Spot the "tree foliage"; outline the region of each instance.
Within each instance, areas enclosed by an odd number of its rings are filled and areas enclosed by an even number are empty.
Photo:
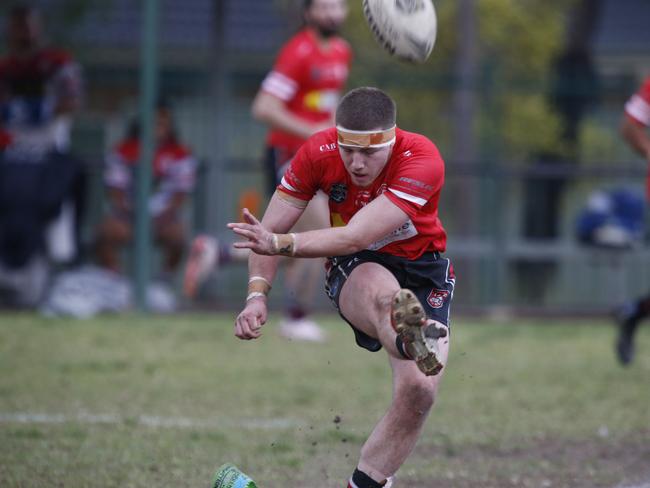
[[[563,46],[567,14],[574,1],[550,0],[476,0],[476,14],[478,33],[478,59],[473,82],[476,104],[475,131],[479,141],[490,141],[479,150],[486,159],[519,160],[540,152],[561,150],[561,121],[548,101],[547,92],[553,63]],[[432,137],[444,150],[450,146],[453,93],[458,84],[455,71],[458,60],[458,2],[454,0],[438,0],[434,2],[438,18],[438,34],[435,47],[430,59],[423,65],[413,65],[399,61],[385,53],[375,41],[363,17],[361,1],[350,2],[350,16],[344,34],[353,47],[355,57],[350,86],[373,85],[387,89],[399,101],[400,125],[408,129],[420,131]]]

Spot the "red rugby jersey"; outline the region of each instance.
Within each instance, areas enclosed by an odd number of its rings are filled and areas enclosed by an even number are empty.
[[[645,79],[645,80],[639,91],[630,98],[625,105],[625,111],[626,115],[635,121],[647,127],[650,127],[650,76]]]
[[[55,48],[43,48],[26,57],[11,55],[0,59],[0,85],[3,91],[3,96],[14,97],[20,96],[25,97],[66,96],[78,96],[81,90],[81,83],[78,67],[68,52]]]
[[[639,91],[630,98],[625,105],[625,114],[636,123],[650,128],[650,76],[645,79],[645,80]],[[650,167],[646,180],[646,197],[650,202]]]
[[[155,152],[152,170],[153,190],[149,204],[150,210],[153,215],[157,215],[166,208],[175,193],[190,193],[194,186],[197,163],[188,148],[173,139],[159,145]],[[124,190],[130,193],[133,192],[134,170],[139,160],[140,143],[138,139],[132,138],[127,138],[116,146],[114,150],[107,156],[104,178],[106,186]]]
[[[24,101],[30,102],[26,109],[40,104],[44,107],[50,107],[50,112],[48,116],[43,115],[39,123],[43,125],[51,122],[55,115],[52,110],[63,97],[80,97],[82,90],[81,76],[79,67],[68,52],[57,48],[44,47],[27,56],[9,55],[0,59],[0,149],[9,145],[13,138],[10,132],[21,128],[24,122],[20,116],[16,117],[16,113],[21,113],[25,111]],[[43,109],[43,113],[49,112]]]
[[[309,28],[305,28],[288,40],[281,50],[271,71],[262,83],[262,90],[280,98],[290,112],[301,118],[314,123],[324,122],[332,118],[348,76],[352,54],[348,43],[340,37],[335,37],[329,40],[328,48],[324,50],[319,46],[315,33]],[[305,140],[300,137],[277,130],[271,130],[266,141],[270,146],[283,147],[293,155]]]
[[[318,133],[308,139],[295,156],[278,189],[294,197],[304,200],[310,200],[319,188],[329,195],[330,220],[332,226],[345,226],[355,213],[379,195],[384,194],[409,216],[409,221],[402,226],[369,247],[370,249],[414,260],[427,251],[444,251],[446,247],[446,233],[438,216],[438,203],[444,180],[444,163],[435,145],[424,136],[396,129],[396,140],[391,156],[383,170],[369,187],[363,188],[354,185],[338,152],[336,128],[332,128]]]

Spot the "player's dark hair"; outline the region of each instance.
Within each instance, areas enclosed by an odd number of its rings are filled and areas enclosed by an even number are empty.
[[[9,18],[24,18],[34,14],[38,14],[38,10],[35,6],[25,3],[16,3],[12,5],[9,11]]]
[[[336,125],[351,130],[360,130],[387,129],[393,127],[396,122],[396,104],[388,94],[377,88],[369,87],[362,87],[351,90],[340,101],[336,111]]]
[[[303,0],[303,11],[306,10],[307,10],[312,6],[313,2],[313,0]]]
[[[169,139],[173,141],[178,141],[178,135],[174,121],[172,106],[167,98],[161,96],[156,100],[155,109],[155,118],[161,114],[166,113],[171,117],[171,129]],[[139,115],[131,118],[127,126],[125,135],[127,139],[139,139],[141,134],[140,120]]]

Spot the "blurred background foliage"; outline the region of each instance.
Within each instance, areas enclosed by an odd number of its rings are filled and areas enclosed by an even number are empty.
[[[650,36],[647,26],[650,4],[644,0],[434,0],[438,21],[437,43],[429,60],[418,66],[390,57],[375,41],[363,17],[362,0],[349,0],[350,14],[343,33],[355,53],[348,88],[370,84],[387,90],[399,103],[398,123],[403,129],[424,133],[438,145],[447,165],[447,181],[440,208],[450,237],[449,247],[459,275],[473,279],[460,279],[456,302],[462,305],[522,304],[593,307],[595,297],[606,307],[631,291],[650,287],[650,272],[643,251],[604,256],[586,253],[575,240],[575,220],[591,191],[616,185],[642,189],[644,167],[617,134],[624,104],[650,69]],[[212,232],[228,240],[224,224],[238,215],[242,195],[263,191],[262,155],[266,127],[252,119],[249,106],[283,42],[300,27],[300,0],[159,0],[160,91],[173,103],[180,134],[201,160],[201,177],[191,205],[192,229]],[[122,135],[127,122],[137,109],[142,3],[129,0],[32,0],[45,13],[46,29],[52,41],[69,49],[80,62],[86,75],[86,104],[76,120],[72,146],[88,163],[90,186],[88,230],[103,208],[101,179],[104,152]],[[228,302],[244,279],[242,269],[222,270],[207,295]],[[604,276],[618,283],[594,290]],[[1,17],[14,3],[0,2]]]
[[[520,161],[542,152],[563,152],[561,139],[562,123],[551,105],[548,94],[552,65],[563,46],[566,27],[566,18],[576,0],[476,0],[477,56],[472,87],[477,92],[477,112],[472,130],[480,139],[491,141],[482,151],[490,159]],[[366,25],[362,10],[362,1],[349,1],[350,13],[343,35],[352,45],[355,55],[349,86],[374,85],[390,90],[397,100],[400,111],[400,123],[405,129],[421,131],[436,141],[445,154],[450,151],[452,136],[451,126],[453,89],[457,82],[459,11],[460,2],[453,0],[438,0],[434,2],[438,19],[438,33],[433,55],[423,66],[397,61],[378,46]],[[57,0],[55,8],[45,10],[49,36],[57,44],[72,48],[83,59],[85,47],[74,34],[87,15],[108,16],[121,2],[114,0]],[[297,27],[300,22],[299,7],[302,0],[273,0],[289,26]],[[1,2],[0,16],[13,4]]]
[[[498,158],[519,162],[535,153],[561,149],[562,123],[550,103],[548,95],[551,67],[562,48],[567,15],[575,1],[513,0],[478,0],[476,16],[478,31],[478,48],[473,87],[478,95],[478,116],[475,120],[474,132],[490,134],[484,139],[499,138],[490,142],[489,148],[498,148]],[[361,2],[350,2],[350,16],[344,35],[357,53],[349,86],[377,84],[390,90],[396,97],[400,113],[400,124],[405,128],[422,131],[439,143],[443,151],[450,146],[453,86],[457,84],[456,66],[458,62],[459,2],[450,0],[434,1],[438,18],[438,33],[433,55],[423,66],[396,61],[377,46],[369,29],[365,28]]]

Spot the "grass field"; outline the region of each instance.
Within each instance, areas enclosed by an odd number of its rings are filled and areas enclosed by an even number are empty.
[[[230,315],[186,315],[165,317],[117,316],[84,321],[49,320],[30,314],[0,315],[0,487],[207,487],[215,466],[233,461],[256,480],[260,488],[342,488],[355,465],[361,444],[388,404],[390,392],[389,369],[383,352],[372,354],[355,347],[350,330],[335,316],[321,318],[329,334],[328,344],[297,344],[278,338],[273,320],[258,342],[240,342],[233,338]],[[417,449],[398,474],[396,488],[471,487],[623,487],[650,486],[650,328],[643,328],[639,336],[637,361],[627,370],[616,365],[612,350],[615,329],[605,322],[596,323],[559,321],[501,323],[460,318],[454,324],[451,356],[440,397]]]

